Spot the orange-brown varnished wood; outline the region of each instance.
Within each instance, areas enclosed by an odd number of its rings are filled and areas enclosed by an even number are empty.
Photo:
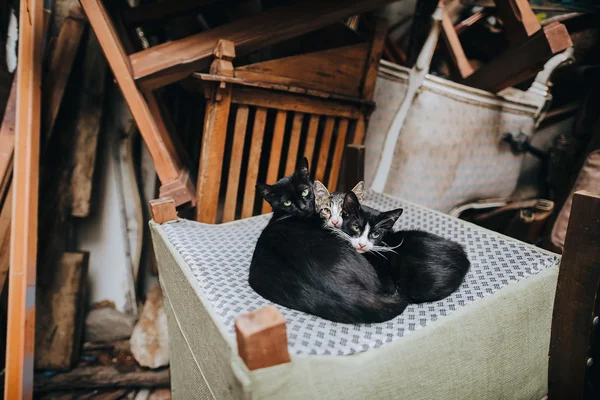
[[[327,117],[325,121],[323,136],[319,146],[320,147],[318,160],[316,168],[315,179],[321,181],[323,181],[330,151],[330,147],[334,128],[335,124],[335,119],[332,117]]]
[[[335,144],[335,148],[332,160],[332,167],[330,172],[328,181],[327,185],[330,189],[330,191],[334,191],[337,189],[338,181],[341,165],[343,153],[346,142],[346,138],[348,129],[349,121],[346,119],[341,119],[339,123],[337,138]]]
[[[231,158],[227,183],[226,195],[223,214],[223,222],[233,221],[235,217],[239,184],[243,153],[249,113],[249,107],[240,105],[237,110],[231,154]]]
[[[247,218],[252,216],[255,202],[256,185],[258,176],[260,159],[262,148],[265,127],[267,115],[267,110],[264,108],[257,108],[254,120],[254,124],[252,134],[252,138],[248,163],[248,168],[245,185],[244,196],[241,218]]]
[[[266,182],[269,184],[275,183],[278,178],[278,172],[281,158],[282,148],[284,138],[287,115],[286,111],[278,111],[276,117],[270,154]],[[270,206],[265,200],[262,207],[262,213],[266,213],[269,212]]]
[[[307,136],[305,144],[304,152],[304,156],[308,159],[309,164],[311,164],[315,147],[317,136],[319,124],[319,115],[311,115],[309,121]]]
[[[302,126],[304,118],[304,114],[296,112],[294,115],[290,137],[287,160],[285,170],[285,177],[293,173],[296,167],[299,145],[301,134]]]
[[[159,224],[162,224],[166,222],[173,221],[177,220],[177,213],[174,200],[171,198],[161,198],[153,200],[149,202],[153,221]]]

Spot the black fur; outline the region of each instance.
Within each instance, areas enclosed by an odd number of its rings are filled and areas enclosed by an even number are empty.
[[[302,168],[293,175],[285,178],[270,187],[269,191],[259,191],[267,194],[276,214],[284,217],[273,218],[259,237],[250,266],[249,284],[259,294],[270,301],[333,321],[345,323],[367,323],[387,321],[402,313],[408,304],[408,299],[397,294],[393,277],[387,267],[372,266],[366,258],[356,252],[349,243],[330,230],[323,228],[321,219],[313,212],[308,218],[303,210],[293,210],[289,217],[284,214],[290,207],[280,208],[281,197],[300,192],[298,185],[306,185],[306,175]]]

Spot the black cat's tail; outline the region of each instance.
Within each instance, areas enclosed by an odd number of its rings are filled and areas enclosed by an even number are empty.
[[[329,302],[325,302],[315,306],[312,310],[307,311],[321,317],[335,322],[355,324],[384,322],[392,319],[403,313],[406,308],[410,303],[408,299],[402,295],[398,294],[389,295],[366,293],[361,298],[350,304],[345,301],[334,304]]]

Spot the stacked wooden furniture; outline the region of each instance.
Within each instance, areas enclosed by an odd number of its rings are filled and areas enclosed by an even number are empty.
[[[216,191],[221,181],[219,174],[214,178],[208,176],[208,167],[213,171],[224,163],[222,159],[224,140],[222,129],[226,129],[230,103],[242,105],[239,125],[243,123],[246,108],[258,107],[258,113],[254,148],[259,149],[262,120],[268,109],[305,114],[305,120],[313,120],[311,133],[315,128],[317,114],[331,118],[326,124],[327,135],[337,136],[331,130],[332,122],[343,136],[356,130],[353,126],[358,123],[358,132],[364,131],[364,118],[368,111],[361,105],[371,100],[379,52],[375,45],[349,49],[351,54],[342,55],[334,50],[329,58],[322,54],[298,60],[311,62],[314,68],[297,68],[300,80],[286,75],[274,80],[265,77],[268,73],[248,67],[234,74],[231,68],[233,46],[237,55],[244,55],[263,47],[305,34],[338,22],[345,18],[380,7],[391,0],[345,2],[341,0],[326,1],[308,0],[276,8],[191,36],[135,52],[134,39],[130,29],[145,21],[165,19],[178,13],[192,11],[211,1],[177,1],[119,11],[113,19],[101,0],[80,0],[81,4],[98,39],[152,157],[161,183],[160,195],[174,198],[177,205],[199,201],[204,205],[197,216],[205,222],[216,222]],[[157,89],[189,78],[192,74],[206,70],[214,58],[213,52],[220,40],[228,40],[234,45],[221,48],[211,74],[219,77],[208,93],[208,109],[202,154],[199,169],[197,194],[185,152],[179,144],[156,94]],[[330,74],[329,79],[315,80],[304,86],[305,78],[312,73],[313,78],[325,71]],[[343,81],[334,75],[344,76],[343,68],[350,67],[350,76],[355,82]],[[336,92],[325,85],[330,83],[342,88],[342,96],[335,97]],[[307,90],[301,94],[290,94],[296,85]],[[254,194],[248,184],[243,198],[250,199]],[[288,88],[281,90],[282,78],[289,78]],[[250,204],[245,202],[244,215],[252,214]],[[249,84],[244,80],[273,84],[268,86]],[[275,67],[286,65],[286,60],[274,60]],[[338,64],[318,64],[324,60],[330,61],[336,59]],[[283,125],[283,114],[279,114],[279,128]],[[249,172],[249,183],[253,182],[254,172]],[[347,57],[344,64],[339,65],[340,57]],[[258,153],[253,153],[252,161],[258,161]],[[255,67],[260,68],[273,66],[266,63]],[[269,177],[275,177],[279,174],[272,171]],[[221,218],[228,221],[231,214]],[[200,75],[201,80],[211,79]],[[356,90],[348,91],[353,84]],[[360,132],[355,139],[360,140]]]

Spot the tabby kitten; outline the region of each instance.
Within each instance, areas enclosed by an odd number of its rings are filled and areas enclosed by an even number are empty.
[[[343,222],[342,209],[345,194],[340,192],[330,193],[323,183],[317,180],[314,183],[315,210],[327,227],[334,228],[341,228]],[[364,182],[360,181],[352,190],[356,195],[359,201],[362,202],[364,194]]]
[[[259,193],[264,194],[274,210],[274,216],[259,237],[252,257],[248,280],[254,291],[269,301],[333,321],[345,323],[369,323],[386,321],[402,313],[408,304],[408,300],[397,292],[394,280],[388,266],[372,266],[366,258],[356,252],[348,242],[335,233],[340,230],[325,229],[319,216],[313,211],[312,216],[308,216],[312,197],[305,195],[306,188],[310,186],[307,163],[304,159],[301,167],[292,175],[284,178],[273,185],[259,185]]]
[[[363,254],[375,268],[390,268],[398,290],[413,303],[419,303],[437,301],[445,298],[458,289],[470,267],[470,263],[462,245],[428,232],[417,230],[409,230],[393,231],[394,224],[402,213],[402,209],[382,212],[361,205],[353,193],[349,192],[345,197],[343,206],[344,220],[341,231],[357,252]]]

